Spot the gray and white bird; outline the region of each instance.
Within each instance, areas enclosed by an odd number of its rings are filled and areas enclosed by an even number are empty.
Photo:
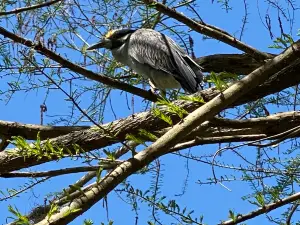
[[[100,42],[89,47],[87,50],[91,50],[101,48],[105,48],[111,50],[112,54],[117,61],[129,67],[137,73],[148,79],[151,87],[164,91],[166,89],[180,88],[181,86],[187,93],[194,93],[201,89],[201,84],[203,79],[203,75],[201,71],[201,67],[181,48],[170,38],[163,34],[151,29],[121,29],[117,30],[113,30],[108,32]]]

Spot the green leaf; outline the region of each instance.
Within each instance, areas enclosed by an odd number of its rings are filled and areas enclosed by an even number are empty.
[[[142,145],[146,146],[145,141],[145,140],[140,137],[136,135],[130,134],[126,134],[126,140],[129,140],[134,142],[138,144],[144,144]]]
[[[202,97],[198,96],[194,96],[182,95],[184,96],[179,96],[178,99],[189,101],[193,102],[197,102],[205,104],[206,103]]]
[[[214,83],[216,87],[219,91],[224,91],[227,87],[228,89],[228,87],[227,83],[222,80],[221,77],[216,74],[217,73],[211,72],[210,76],[210,80],[207,81],[210,82]]]
[[[156,141],[158,138],[158,137],[150,132],[145,130],[146,129],[139,129],[139,135],[144,136],[142,137],[147,137],[148,139],[152,141]]]
[[[50,217],[56,213],[57,211],[58,213],[58,206],[55,204],[51,204],[49,212],[47,214],[48,219],[50,219]]]
[[[170,125],[174,125],[173,124],[171,117],[163,113],[160,109],[156,108],[153,108],[152,111],[154,115],[164,121]]]
[[[113,160],[117,159],[116,158],[116,153],[115,152],[111,152],[104,149],[103,152],[104,154],[105,152],[105,156],[106,155],[108,159]]]
[[[83,209],[79,208],[77,209],[70,209],[66,211],[63,215],[63,217],[65,217],[73,213],[74,213],[78,212],[82,210]]]
[[[103,169],[104,168],[100,167],[99,168],[97,171],[96,182],[99,183],[101,179],[101,174],[103,170]]]
[[[8,211],[12,213],[16,218],[11,218],[16,220],[15,223],[17,225],[30,225],[29,219],[25,216],[20,213],[16,207],[14,209],[10,204],[8,207]]]
[[[90,219],[85,219],[84,221],[84,225],[92,225],[95,223]]]
[[[160,99],[155,103],[159,106],[165,106],[167,107],[167,111],[171,113],[173,113],[177,115],[182,119],[185,116],[183,115],[187,115],[189,113],[184,109],[167,100],[163,99]]]

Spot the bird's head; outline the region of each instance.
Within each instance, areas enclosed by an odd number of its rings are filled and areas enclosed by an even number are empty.
[[[116,30],[112,30],[108,31],[106,35],[103,37],[101,41],[87,48],[87,50],[92,50],[101,48],[112,49],[117,48],[124,44],[125,42],[134,31],[135,33],[135,30],[133,29],[120,29]]]

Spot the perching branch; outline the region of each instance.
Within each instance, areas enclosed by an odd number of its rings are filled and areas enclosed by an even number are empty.
[[[40,43],[35,43],[27,39],[21,37],[7,30],[0,26],[0,34],[7,38],[8,38],[16,42],[33,49],[45,56],[59,63],[64,67],[69,69],[74,72],[78,73],[92,80],[94,80],[110,86],[136,95],[148,100],[153,101],[157,101],[157,96],[152,93],[152,92],[144,90],[128,84],[120,82],[121,81],[116,80],[104,75],[95,73],[80,66],[69,61],[58,54],[50,50],[44,46]]]

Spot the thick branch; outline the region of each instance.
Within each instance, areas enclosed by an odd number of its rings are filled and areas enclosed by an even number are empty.
[[[300,59],[297,59],[287,67],[274,74],[265,82],[257,87],[253,90],[237,100],[232,106],[236,106],[262,98],[266,96],[280,91],[289,87],[297,85],[300,81],[299,70],[300,72]],[[207,101],[213,98],[219,94],[219,91],[215,88],[210,88],[195,94],[201,96]]]
[[[300,112],[287,112],[285,113],[280,113],[266,117],[243,120],[238,121],[234,120],[221,119],[215,118],[211,120],[208,126],[211,127],[204,133],[197,130],[197,129],[184,139],[185,143],[180,145],[180,149],[191,147],[197,145],[218,143],[235,142],[256,140],[286,131],[287,130],[300,125]],[[112,123],[104,124],[103,127],[111,129],[113,132],[118,134],[116,140],[108,137],[104,134],[99,133],[97,130],[93,129],[78,131],[56,138],[50,139],[52,144],[62,145],[67,148],[72,149],[73,144],[78,144],[86,151],[108,146],[108,145],[119,142],[117,140],[123,140],[128,133],[137,134],[139,129],[146,129],[159,136],[168,131],[163,129],[169,126],[166,123],[152,115],[151,112],[145,112],[136,114],[125,119],[118,120]],[[2,152],[0,155],[0,169],[1,173],[16,170],[49,161],[50,159],[38,160],[34,157],[27,158],[24,162],[23,156],[18,157],[10,155],[6,152]],[[173,121],[179,121],[178,117],[173,117]]]
[[[263,62],[259,62],[252,58],[250,55],[246,54],[217,54],[213,55],[209,55],[201,57],[200,57],[195,61],[202,67],[204,72],[227,72],[236,74],[241,75],[245,75],[250,73],[254,70],[259,67],[263,64]]]
[[[24,124],[15,122],[5,121],[0,120],[0,134],[3,135],[11,137],[12,136],[21,136],[26,139],[31,140],[36,140],[38,132],[40,132],[40,136],[41,140],[49,138],[57,137],[61,135],[67,134],[74,131],[78,131],[90,128],[90,126],[46,126],[31,124]]]

